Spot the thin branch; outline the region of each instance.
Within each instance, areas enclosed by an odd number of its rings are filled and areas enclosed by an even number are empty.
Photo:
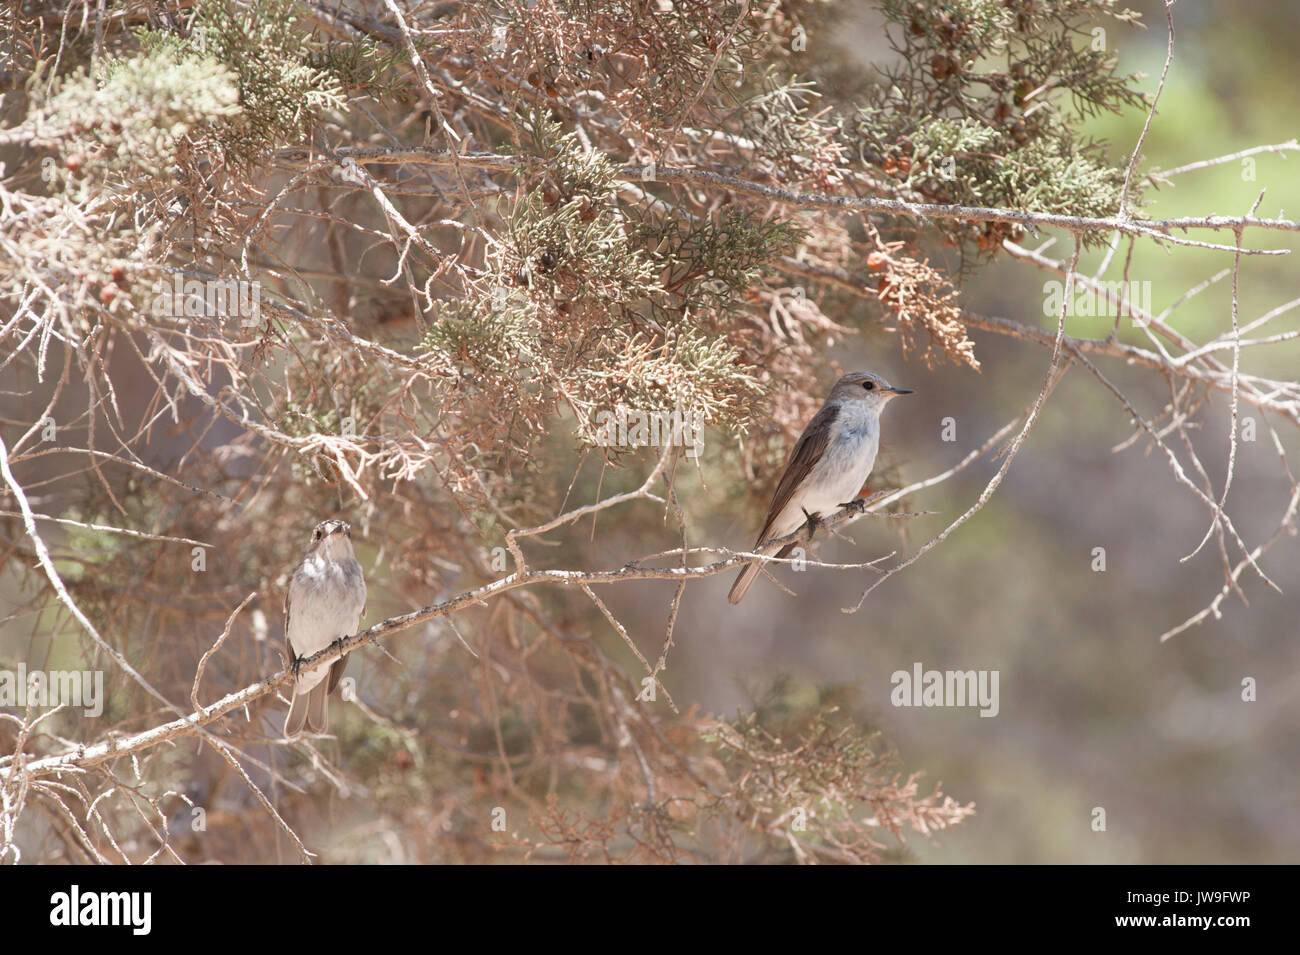
[[[1119,215],[1125,218],[1129,216],[1128,199],[1132,181],[1136,167],[1161,95],[1164,89],[1165,84],[1174,55],[1174,26],[1172,14],[1173,0],[1163,0],[1167,19],[1168,29],[1167,52],[1160,78],[1143,126],[1133,150],[1126,172],[1118,210]]]

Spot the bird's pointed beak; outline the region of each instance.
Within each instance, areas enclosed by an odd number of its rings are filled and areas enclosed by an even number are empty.
[[[893,394],[898,395],[909,395],[915,392],[911,389],[892,387],[887,390]]]

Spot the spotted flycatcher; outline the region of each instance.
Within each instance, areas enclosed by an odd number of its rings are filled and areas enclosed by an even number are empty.
[[[298,660],[324,649],[338,639],[356,634],[366,605],[366,590],[362,570],[354,555],[349,524],[332,518],[316,526],[306,553],[292,575],[285,601],[285,634],[296,671]],[[298,737],[305,724],[314,732],[324,732],[327,727],[327,698],[339,681],[346,664],[346,654],[327,667],[320,666],[296,675],[291,705],[286,718],[284,730],[286,737]]]
[[[753,549],[757,553],[771,553],[767,542],[787,536],[806,524],[812,525],[841,508],[853,506],[873,467],[879,444],[879,417],[886,404],[897,395],[912,394],[911,389],[895,388],[874,373],[854,372],[839,378],[825,403],[802,433],[792,452],[773,497],[765,523]],[[739,604],[761,570],[762,561],[754,560],[743,568],[727,597],[732,604]],[[784,545],[774,556],[784,559],[798,542]]]

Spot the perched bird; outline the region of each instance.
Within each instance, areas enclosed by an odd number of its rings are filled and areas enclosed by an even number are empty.
[[[326,648],[339,638],[356,634],[366,605],[366,589],[361,567],[354,555],[349,524],[332,518],[317,525],[303,559],[292,574],[285,602],[285,631],[287,644],[296,669],[299,660]],[[327,727],[327,698],[339,681],[346,664],[346,655],[327,667],[319,666],[308,672],[297,674],[284,729],[286,737],[298,737],[305,724],[314,732],[324,732]]]
[[[818,520],[844,507],[853,506],[873,467],[879,447],[879,417],[886,404],[897,395],[911,394],[912,390],[892,387],[882,378],[872,373],[854,372],[839,378],[822,408],[815,414],[795,445],[773,497],[765,523],[752,550],[758,553],[771,553],[765,543],[789,535],[806,523],[815,526]],[[732,604],[739,604],[759,573],[763,562],[754,560],[743,568],[727,597]],[[774,555],[784,559],[797,544],[789,543]]]

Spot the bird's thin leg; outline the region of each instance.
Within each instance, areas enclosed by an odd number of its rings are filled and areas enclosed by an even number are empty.
[[[819,516],[809,513],[806,509],[801,508],[807,520],[808,540],[812,540],[818,528],[823,527],[824,523]]]
[[[850,511],[856,514],[861,514],[865,512],[867,502],[866,498],[858,497],[849,502],[840,504],[839,507]]]
[[[295,682],[298,680],[300,673],[302,662],[302,656],[294,655],[289,665],[290,671],[294,678]]]

